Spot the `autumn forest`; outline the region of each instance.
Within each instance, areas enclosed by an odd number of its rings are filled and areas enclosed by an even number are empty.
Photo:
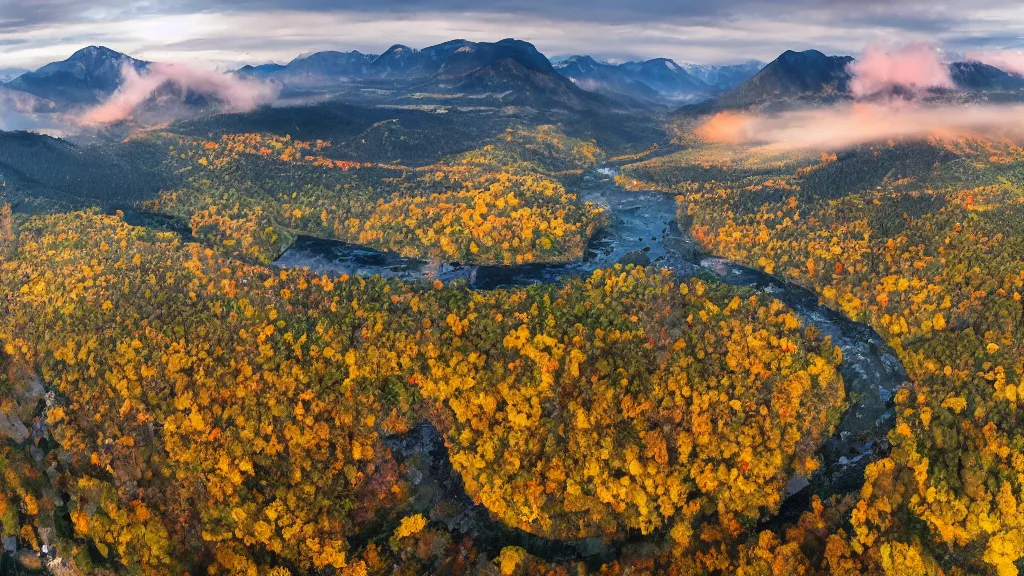
[[[1012,576],[1024,562],[1024,299],[1024,148],[1015,139],[942,133],[833,146],[786,147],[714,139],[705,128],[715,110],[543,113],[514,104],[494,110],[327,103],[193,117],[74,143],[29,132],[0,132],[0,574],[301,576],[468,575]]]

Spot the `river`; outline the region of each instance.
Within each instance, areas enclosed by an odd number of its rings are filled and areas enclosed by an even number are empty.
[[[407,280],[435,278],[445,281],[465,280],[472,289],[487,290],[541,283],[556,283],[569,276],[579,276],[623,262],[672,269],[682,277],[714,277],[730,285],[745,286],[774,297],[791,307],[807,325],[813,325],[843,350],[842,371],[849,405],[834,435],[820,448],[822,466],[811,478],[794,477],[787,485],[787,498],[778,516],[762,519],[765,528],[793,519],[808,506],[812,494],[825,496],[855,492],[863,482],[863,467],[888,451],[886,436],[893,425],[892,398],[897,388],[908,380],[904,367],[882,338],[868,326],[851,320],[820,304],[814,293],[757,270],[704,253],[698,244],[677,226],[675,198],[656,191],[629,192],[614,184],[612,167],[585,175],[578,194],[581,200],[599,203],[610,215],[610,224],[593,238],[582,260],[561,264],[534,264],[515,266],[475,266],[421,261],[353,244],[302,237],[274,263],[284,268],[305,267],[320,273],[366,276],[376,275]],[[600,541],[553,542],[496,524],[482,530],[489,519],[481,507],[472,505],[447,462],[442,438],[430,425],[422,425],[406,436],[387,439],[390,447],[414,477],[419,507],[427,509],[427,502],[445,498],[460,503],[461,510],[448,519],[449,527],[504,545],[521,545],[533,554],[549,559],[585,559],[604,562],[620,553]]]

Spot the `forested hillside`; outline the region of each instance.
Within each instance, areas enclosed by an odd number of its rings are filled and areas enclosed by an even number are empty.
[[[0,572],[19,574],[286,574],[689,575],[1016,574],[1024,553],[1024,441],[1018,425],[1024,310],[1024,151],[1012,140],[931,136],[821,149],[710,141],[701,116],[453,110],[442,112],[328,103],[205,117],[76,144],[32,133],[0,133],[0,529],[5,547]],[[365,260],[355,273],[311,271],[345,250]],[[390,263],[416,268],[384,278]]]
[[[876,561],[884,568],[899,555],[920,573],[998,570],[1000,574],[1017,574],[1014,564],[1024,553],[1020,516],[1022,456],[1017,415],[1024,258],[1020,251],[1021,149],[1009,141],[934,139],[924,143],[871,146],[816,158],[796,157],[782,163],[755,151],[731,160],[718,156],[716,182],[697,182],[689,175],[711,168],[690,153],[629,166],[627,174],[678,195],[680,220],[709,251],[743,262],[813,289],[826,303],[847,316],[871,323],[899,354],[912,381],[895,396],[896,423],[888,457],[868,466],[858,500],[835,504],[847,511],[825,551],[842,552],[852,570],[869,571]],[[648,184],[629,179],[628,185],[644,188]]]

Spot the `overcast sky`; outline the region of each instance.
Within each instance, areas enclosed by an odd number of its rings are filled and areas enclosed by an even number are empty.
[[[360,2],[341,0],[0,0],[0,68],[18,66],[30,68],[65,58],[84,45],[99,44],[148,60],[185,62],[225,67],[246,63],[287,62],[300,53],[329,49],[379,53],[397,42],[417,48],[456,38],[486,42],[512,36],[532,42],[548,56],[587,54],[610,60],[669,57],[681,62],[724,63],[754,58],[769,61],[785,50],[815,48],[831,54],[856,54],[868,44],[898,45],[911,41],[927,41],[954,53],[978,49],[1024,49],[1024,12],[1020,0],[699,0],[377,0]]]

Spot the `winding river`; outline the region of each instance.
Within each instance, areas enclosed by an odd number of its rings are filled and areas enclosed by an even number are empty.
[[[842,372],[850,405],[835,433],[820,450],[821,468],[810,478],[795,477],[787,487],[787,497],[778,516],[761,520],[765,528],[796,517],[807,508],[812,495],[826,496],[856,491],[863,482],[863,467],[888,450],[885,438],[894,421],[891,400],[896,388],[907,380],[906,372],[894,353],[874,330],[821,305],[812,292],[738,263],[708,255],[676,224],[676,202],[671,196],[656,191],[627,192],[613,182],[614,168],[604,168],[585,176],[578,194],[581,200],[598,203],[606,209],[612,222],[593,238],[583,259],[565,264],[535,264],[516,266],[469,266],[421,261],[352,244],[302,237],[274,263],[281,267],[305,267],[320,273],[368,276],[376,274],[406,280],[434,278],[446,281],[465,280],[472,289],[487,290],[540,283],[555,283],[568,276],[583,275],[624,262],[673,269],[678,275],[711,277],[732,285],[750,287],[782,301],[797,312],[806,325],[813,325],[843,350]],[[635,538],[615,547],[595,539],[576,542],[551,541],[506,527],[490,519],[488,513],[466,496],[457,474],[451,469],[440,433],[425,423],[404,436],[386,439],[396,458],[405,463],[410,482],[416,487],[411,508],[426,512],[442,501],[455,508],[443,519],[454,532],[472,533],[482,548],[495,552],[505,545],[520,545],[532,554],[550,560],[584,559],[598,564],[618,556],[625,546],[645,546],[645,538]]]

